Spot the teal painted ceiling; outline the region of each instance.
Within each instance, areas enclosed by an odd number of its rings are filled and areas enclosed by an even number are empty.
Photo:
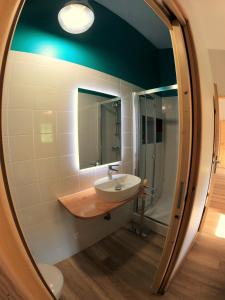
[[[166,26],[156,14],[152,11],[147,3],[143,0],[115,0],[111,1],[107,0],[94,0],[104,6],[123,19],[133,27],[140,33],[144,36],[159,49],[172,48],[170,34]]]
[[[39,0],[27,0],[22,11],[14,37],[12,44],[12,49],[18,51],[28,52],[51,56],[93,68],[120,78],[145,88],[150,88],[162,85],[161,79],[159,59],[159,50],[142,35],[122,19],[101,5],[93,1],[89,1],[94,8],[95,16],[95,21],[92,27],[85,33],[78,35],[72,35],[64,31],[58,24],[57,16],[60,9],[66,2],[62,0],[49,0],[44,2]],[[168,73],[174,74],[174,68],[171,70],[171,57],[168,57]],[[167,57],[168,53],[165,52],[164,62],[166,67]]]

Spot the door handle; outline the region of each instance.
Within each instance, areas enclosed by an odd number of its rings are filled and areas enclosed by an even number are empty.
[[[216,159],[214,161],[214,173],[216,173],[218,163],[219,164],[220,164],[220,160]]]

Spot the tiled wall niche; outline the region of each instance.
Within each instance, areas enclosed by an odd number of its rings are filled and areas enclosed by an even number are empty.
[[[29,247],[34,257],[38,261],[49,263],[55,263],[89,246],[122,226],[129,220],[131,211],[131,204],[114,211],[110,223],[102,218],[98,218],[94,220],[79,220],[70,215],[57,201],[57,197],[76,192],[92,186],[95,180],[106,175],[107,167],[103,166],[79,171],[76,167],[76,160],[77,150],[75,146],[75,103],[74,98],[78,87],[115,95],[121,97],[122,101],[122,163],[121,172],[132,173],[132,92],[141,90],[139,88],[122,80],[92,69],[75,64],[40,55],[11,51],[8,60],[4,85],[3,106],[3,142],[6,165],[11,194],[22,229]]]

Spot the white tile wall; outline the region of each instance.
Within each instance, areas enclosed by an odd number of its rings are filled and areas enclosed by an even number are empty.
[[[15,135],[24,134],[24,135],[28,134],[32,134],[33,127],[32,116],[32,110],[8,110],[7,114],[8,116],[8,131],[9,135]],[[17,120],[17,122],[14,121]]]
[[[76,192],[91,187],[96,179],[107,175],[107,166],[78,171],[76,167],[75,130],[75,92],[78,87],[90,89],[122,97],[122,130],[123,134],[122,147],[122,160],[121,172],[132,173],[132,111],[131,98],[132,92],[140,89],[133,85],[104,73],[75,64],[38,55],[11,51],[9,55],[6,74],[6,79],[4,84],[3,113],[4,152],[7,165],[7,172],[12,196],[23,231],[29,246],[36,260],[48,263],[55,263],[89,246],[126,223],[130,217],[131,205],[123,207],[113,212],[111,221],[107,222],[102,218],[86,221],[76,219],[59,204],[56,197]]]

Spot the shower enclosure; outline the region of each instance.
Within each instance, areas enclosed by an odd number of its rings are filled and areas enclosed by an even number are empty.
[[[103,102],[99,104],[100,112],[99,116],[101,120],[100,121],[100,129],[101,151],[101,164],[106,164],[109,162],[115,162],[121,159],[120,155],[121,151],[121,102],[119,98],[113,98],[115,99]]]
[[[175,190],[177,172],[179,136],[179,123],[178,104],[177,85],[174,85],[165,87],[134,93],[134,107],[135,129],[136,135],[134,143],[135,150],[135,159],[136,165],[135,172],[142,180],[147,179],[147,192],[145,196],[144,208],[142,198],[138,199],[135,208],[137,214],[144,213],[145,221],[149,220],[150,224],[157,223],[160,228],[160,224],[165,229],[169,223]]]

